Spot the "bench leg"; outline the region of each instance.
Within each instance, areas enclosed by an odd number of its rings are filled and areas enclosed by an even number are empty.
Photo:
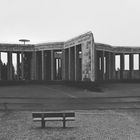
[[[42,128],[45,128],[45,121],[43,120],[42,119],[41,124]]]
[[[66,122],[67,121],[63,120],[63,128],[67,127],[66,126]]]

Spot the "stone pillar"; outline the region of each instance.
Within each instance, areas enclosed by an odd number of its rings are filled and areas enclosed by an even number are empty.
[[[65,80],[69,80],[69,48],[68,48],[66,49],[65,50]]]
[[[132,79],[133,66],[133,54],[129,54],[129,67],[130,75],[130,79]]]
[[[0,53],[0,80],[2,80],[1,75],[2,70],[2,66],[1,55],[1,51]]]
[[[139,80],[140,78],[140,52],[139,54]]]
[[[113,79],[112,78],[112,65],[111,60],[112,62],[111,52],[109,52],[108,56],[109,54],[109,80]]]
[[[100,52],[97,51],[96,54],[96,66],[95,64],[96,70],[96,80],[100,80],[100,69],[101,71],[100,66]]]
[[[71,47],[70,50],[70,80],[74,81],[75,79],[75,54],[74,51],[75,53],[74,49],[75,51],[74,47]]]
[[[66,71],[65,58],[65,49],[63,49],[62,52],[62,69],[61,67],[62,71],[62,80],[66,80]]]
[[[17,53],[17,78],[19,81],[20,77],[20,53]]]
[[[73,80],[77,81],[81,81],[82,75],[81,63],[80,65],[81,61],[81,54],[79,54],[80,50],[80,48],[78,45],[74,47],[74,65],[75,71],[74,69],[75,73],[74,72],[75,79]]]
[[[51,50],[51,80],[54,80],[54,52],[55,51]]]
[[[104,58],[105,54],[103,50],[101,53],[101,72],[102,80],[105,80],[104,67]]]
[[[78,61],[78,50],[75,45],[74,50],[74,54],[75,56],[74,57],[75,61],[74,59],[75,63],[75,81],[77,81],[77,72],[78,66],[77,61],[78,63],[77,59]]]
[[[111,63],[111,52],[107,52],[106,55],[106,78],[107,80],[111,80],[112,74],[112,70],[111,66],[112,68]]]
[[[40,56],[39,58],[40,52],[38,51],[34,54],[36,54],[36,65],[35,63],[36,69],[36,77],[35,75],[36,79],[36,80],[40,80],[39,77],[40,79],[39,75],[40,77],[39,73],[40,75],[39,70],[40,72],[39,68],[40,70],[39,65],[41,62],[41,58],[39,63],[39,60]]]
[[[42,64],[42,80],[46,79],[45,78],[44,69],[44,51],[41,52]]]
[[[31,62],[30,67],[31,73],[30,77],[31,75],[30,79],[33,80],[34,80],[34,59],[33,58],[34,54],[33,53],[35,52],[32,52],[31,55]]]
[[[120,78],[122,81],[123,77],[124,65],[124,54],[120,54]]]
[[[69,65],[69,69],[68,67],[69,71],[69,80],[73,80],[71,81],[75,80],[75,66],[74,62],[75,64],[74,60],[75,61],[74,57],[75,59],[74,47],[70,47],[69,50],[69,54],[68,52],[69,56],[69,63],[68,61]]]
[[[107,51],[105,55],[106,55],[106,70],[105,79],[108,80],[109,80],[109,60],[110,62],[109,57],[109,53]]]
[[[34,57],[33,55],[34,60],[33,64],[34,68],[34,80],[37,80],[37,52],[35,52],[37,51],[33,52]]]
[[[140,52],[139,54],[139,72],[140,70]]]
[[[116,74],[114,73],[116,73],[115,66],[115,53],[111,53],[111,65],[112,71],[111,69],[112,73],[112,78],[110,79],[115,79],[116,78]]]
[[[8,52],[8,65],[7,63],[8,67],[8,72],[7,70],[8,74],[7,80],[8,78],[8,80],[12,80],[12,52]]]
[[[48,52],[44,51],[44,80],[48,80],[46,78],[47,71],[46,69],[47,67],[47,63],[46,65],[47,59],[46,61],[47,57],[47,53]]]
[[[34,52],[36,51],[32,52],[31,63],[31,80],[36,80],[36,52]]]
[[[68,80],[70,80],[70,70],[71,58],[71,54],[70,56],[71,52],[70,54],[70,48],[68,48]]]
[[[23,81],[24,79],[24,52],[21,52],[21,77]]]

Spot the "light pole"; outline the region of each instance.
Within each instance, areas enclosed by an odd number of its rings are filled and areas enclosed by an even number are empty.
[[[30,42],[30,40],[24,39],[20,39],[19,41],[24,43],[24,46],[26,42]]]

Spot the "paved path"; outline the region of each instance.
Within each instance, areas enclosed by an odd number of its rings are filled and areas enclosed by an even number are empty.
[[[84,110],[101,109],[105,109],[124,108],[140,108],[140,97],[138,98],[133,98],[129,97],[131,98],[49,98],[43,99],[31,98],[33,99],[26,98],[22,99],[22,98],[17,99],[17,98],[8,99],[4,98],[3,100],[1,97],[0,102],[0,109],[2,110],[6,109],[11,110],[49,110]]]

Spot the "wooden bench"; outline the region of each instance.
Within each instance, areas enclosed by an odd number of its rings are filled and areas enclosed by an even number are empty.
[[[32,115],[33,121],[41,121],[41,125],[43,129],[45,126],[45,122],[48,121],[62,121],[63,123],[63,128],[67,127],[66,126],[66,121],[74,121],[75,119],[75,113],[73,112],[32,112]]]

